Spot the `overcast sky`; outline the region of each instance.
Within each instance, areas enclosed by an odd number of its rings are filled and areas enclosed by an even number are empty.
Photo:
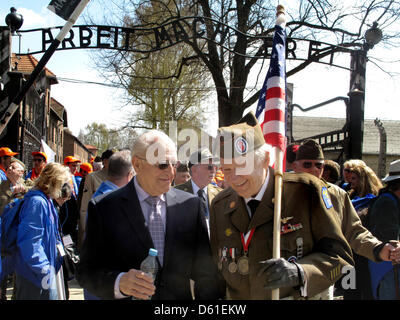
[[[78,135],[80,129],[93,122],[105,123],[110,128],[118,126],[124,118],[123,112],[115,110],[121,105],[120,90],[97,85],[83,84],[77,84],[61,81],[56,85],[52,86],[52,96],[67,108],[68,115],[68,125],[73,134]],[[294,102],[305,108],[338,96],[347,96],[349,89],[349,71],[318,64],[313,64],[301,72],[289,78],[288,82],[294,83]],[[367,64],[365,118],[370,119],[379,118],[383,120],[400,120],[400,92],[397,78],[392,78],[370,62]],[[104,82],[93,67],[89,57],[89,50],[69,50],[56,52],[46,66],[60,78],[67,78],[98,82]],[[10,1],[0,1],[0,18],[4,26],[4,18],[9,12],[10,7],[14,5],[24,18],[23,30],[64,25],[65,21],[46,9],[51,0],[14,0]],[[345,109],[343,103],[337,103],[305,114],[313,116],[345,117]],[[392,60],[398,60],[398,52],[386,50],[378,45],[368,53],[390,61],[390,55],[394,55]],[[209,122],[209,133],[214,134],[218,124],[217,112]],[[387,69],[400,73],[400,62],[382,66]],[[29,40],[22,38],[22,52],[26,52]],[[91,1],[85,10],[97,10],[95,1]],[[14,51],[18,51],[18,37],[13,37]],[[350,56],[342,56],[345,65],[350,65]],[[216,98],[210,101],[211,105],[216,106]],[[76,24],[85,24],[80,17]],[[304,115],[299,111],[295,109],[295,115]],[[42,55],[34,55],[39,60]],[[260,87],[264,79],[260,80]]]

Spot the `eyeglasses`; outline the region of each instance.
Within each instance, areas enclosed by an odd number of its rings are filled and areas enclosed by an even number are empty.
[[[156,167],[160,170],[164,170],[171,166],[175,169],[176,169],[178,165],[177,161],[167,161],[156,164],[150,164]],[[137,157],[138,158],[145,161],[149,163],[145,158]]]
[[[35,159],[34,157],[33,162],[42,162],[43,160],[44,159],[37,158]]]
[[[351,173],[351,170],[347,168],[343,170],[347,173]]]
[[[306,169],[310,169],[313,165],[318,169],[322,169],[324,165],[324,163],[322,162],[315,162],[305,161],[304,163],[303,161],[302,167]]]

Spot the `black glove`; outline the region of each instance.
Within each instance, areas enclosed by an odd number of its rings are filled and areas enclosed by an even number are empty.
[[[266,285],[263,287],[266,289],[275,289],[283,287],[291,287],[302,286],[304,283],[304,273],[303,269],[294,262],[289,262],[282,258],[277,259],[270,259],[265,261],[261,261],[260,264],[262,264],[261,270],[259,271],[258,276],[263,275],[266,279]]]

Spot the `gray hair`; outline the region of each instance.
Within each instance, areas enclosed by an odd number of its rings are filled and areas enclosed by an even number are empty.
[[[158,153],[158,155],[164,151],[166,147],[169,147],[176,152],[176,146],[172,139],[162,131],[154,130],[150,130],[139,137],[135,142],[132,149],[132,155],[141,158],[147,157],[145,159],[151,162],[155,159],[148,159],[149,156],[154,156],[153,154],[147,155],[150,146],[155,146]]]
[[[269,157],[270,151],[271,153],[271,148],[269,145],[265,144],[264,143],[261,147],[257,148],[254,152],[254,158],[255,166],[257,167],[263,162],[266,160],[267,156]]]
[[[113,179],[121,179],[125,177],[129,174],[129,172],[133,171],[133,167],[131,161],[131,152],[128,150],[124,150],[114,153],[109,159],[108,173],[108,177],[109,177]]]

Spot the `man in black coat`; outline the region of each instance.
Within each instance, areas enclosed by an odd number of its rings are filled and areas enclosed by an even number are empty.
[[[161,132],[153,130],[140,136],[134,144],[132,162],[137,175],[126,186],[89,203],[86,235],[80,256],[81,261],[78,267],[77,278],[81,286],[102,299],[126,298],[132,296],[139,299],[191,299],[189,279],[196,280],[195,295],[197,299],[217,299],[221,297],[217,284],[217,269],[212,260],[202,206],[198,197],[170,187],[174,176],[177,157],[175,145],[170,138]],[[159,269],[154,285],[151,277],[140,271],[140,264],[146,257],[150,248],[157,248]],[[155,220],[161,223],[158,234],[153,233]],[[151,196],[156,204],[152,206],[146,202]]]

